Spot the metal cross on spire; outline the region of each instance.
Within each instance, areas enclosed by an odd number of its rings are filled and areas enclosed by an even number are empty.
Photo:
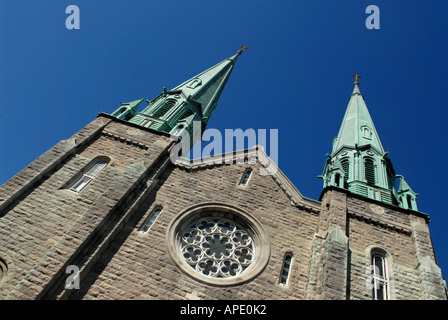
[[[358,78],[361,79],[362,77],[357,74],[352,75],[354,74],[350,75],[354,77],[355,77],[355,82],[358,82]]]
[[[250,49],[245,45],[243,46],[239,46],[243,49],[240,49],[237,53],[238,56],[242,54],[241,53],[245,50],[246,50]]]

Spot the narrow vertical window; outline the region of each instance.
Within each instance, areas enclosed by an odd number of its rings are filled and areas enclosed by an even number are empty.
[[[365,178],[368,184],[370,184],[374,185],[375,183],[375,173],[374,164],[373,160],[369,159],[366,159],[365,162]]]
[[[373,279],[373,300],[389,300],[388,287],[388,279],[386,267],[386,260],[383,255],[377,254],[372,255]]]
[[[413,209],[411,200],[411,196],[409,195],[408,194],[406,198],[407,200],[408,209]]]
[[[252,169],[246,169],[240,181],[240,185],[247,185],[251,175],[252,171]]]
[[[141,227],[140,230],[141,231],[145,233],[148,232],[148,231],[161,212],[163,210],[160,208],[155,208],[150,214]]]
[[[82,191],[99,173],[101,171],[107,166],[107,162],[103,161],[98,161],[85,173],[77,180],[76,180],[74,184],[69,188],[70,190],[78,193]]]
[[[344,172],[344,188],[348,188],[349,172],[349,159],[345,158],[346,159],[341,160],[341,165]]]
[[[284,258],[284,259],[280,276],[279,283],[281,285],[286,286],[288,282],[291,264],[292,262],[292,255],[291,253],[287,253]]]
[[[335,182],[336,186],[340,187],[338,186],[340,186],[340,174],[338,173],[336,173],[335,178]]]

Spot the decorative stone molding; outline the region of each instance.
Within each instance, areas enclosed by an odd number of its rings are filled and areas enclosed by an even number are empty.
[[[150,147],[149,146],[126,138],[110,132],[103,131],[102,135],[108,138],[114,139],[120,141],[137,147],[142,149],[146,150]]]

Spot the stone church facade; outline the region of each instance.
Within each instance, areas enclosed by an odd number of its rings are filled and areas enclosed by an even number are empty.
[[[193,136],[188,146],[195,144],[194,121],[204,130],[241,51],[172,90],[166,90],[148,103],[142,112],[137,110],[146,102],[142,99],[123,104],[111,115],[103,113],[70,138],[57,144],[0,187],[0,299],[208,299],[231,300],[274,299],[336,299],[446,299],[446,285],[436,261],[428,226],[429,216],[417,210],[416,195],[401,176],[397,176],[379,140],[356,81],[342,126],[322,173],[324,188],[318,201],[304,197],[259,146],[237,152],[205,158],[198,163],[181,158],[172,159],[177,137]],[[396,177],[401,179],[399,191],[395,191],[391,182]]]

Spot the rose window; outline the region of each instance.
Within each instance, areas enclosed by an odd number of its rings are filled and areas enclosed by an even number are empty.
[[[205,276],[217,278],[227,278],[241,274],[252,262],[254,258],[254,250],[252,237],[244,230],[233,221],[225,218],[218,219],[206,218],[202,218],[189,225],[181,232],[181,251],[184,259],[191,267]]]

